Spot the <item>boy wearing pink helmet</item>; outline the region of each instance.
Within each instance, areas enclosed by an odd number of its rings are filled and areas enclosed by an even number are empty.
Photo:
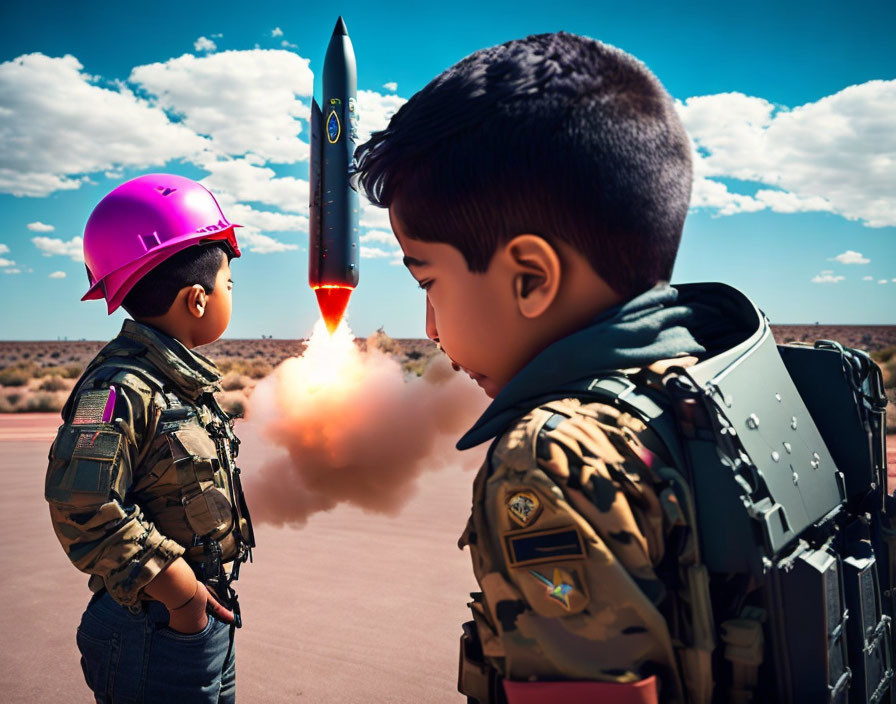
[[[230,258],[241,256],[233,229],[210,192],[189,178],[156,173],[135,178],[112,191],[96,206],[85,228],[84,251],[90,287],[84,299],[105,298],[109,314],[120,305],[131,314],[119,333],[89,364],[62,411],[63,423],[50,451],[45,491],[56,535],[75,567],[89,574],[92,596],[76,634],[85,678],[97,702],[130,701],[232,702],[235,697],[234,629],[240,625],[239,607],[232,585],[255,543],[235,461],[239,442],[233,432],[233,420],[214,400],[221,374],[212,362],[191,348],[214,341],[226,330],[231,314]]]

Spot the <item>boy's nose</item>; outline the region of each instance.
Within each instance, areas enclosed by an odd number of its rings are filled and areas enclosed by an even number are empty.
[[[437,343],[439,342],[439,338],[435,320],[435,314],[428,297],[426,299],[426,324],[425,328],[427,337]]]

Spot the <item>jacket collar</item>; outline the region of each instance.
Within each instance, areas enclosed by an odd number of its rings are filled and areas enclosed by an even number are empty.
[[[517,419],[528,412],[543,398],[574,382],[616,370],[644,366],[659,360],[690,355],[699,356],[729,346],[732,340],[744,338],[753,332],[756,326],[756,309],[742,293],[723,283],[686,284],[676,288],[663,283],[616,307],[603,312],[581,329],[547,347],[518,372],[498,394],[482,415],[457,444],[458,450],[468,449],[500,435]]]
[[[176,339],[149,325],[128,319],[124,322],[119,336],[137,343],[143,348],[146,359],[171,383],[188,398],[195,399],[204,393],[212,393],[221,391],[220,381],[221,373],[214,363],[205,356],[189,349]]]

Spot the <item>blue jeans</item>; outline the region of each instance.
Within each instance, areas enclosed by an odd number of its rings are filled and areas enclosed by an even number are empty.
[[[142,612],[135,614],[115,602],[105,591],[91,600],[83,615],[77,631],[77,644],[82,656],[81,663],[85,678],[98,704],[173,702],[188,704],[232,704],[235,700],[235,658],[231,626],[209,616],[209,624],[199,633],[188,635],[168,629],[168,612],[160,602],[149,602]]]

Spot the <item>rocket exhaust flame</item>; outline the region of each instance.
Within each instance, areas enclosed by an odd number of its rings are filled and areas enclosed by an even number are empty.
[[[346,311],[353,287],[340,285],[321,285],[314,288],[320,310],[328,331],[332,335],[338,327]]]
[[[266,440],[278,448],[278,456],[255,471],[242,475],[255,519],[264,523],[301,525],[314,513],[348,503],[368,511],[395,515],[416,492],[417,478],[426,471],[450,465],[474,468],[482,460],[483,452],[458,453],[453,447],[457,438],[485,408],[487,398],[464,376],[453,373],[445,357],[437,357],[420,377],[405,374],[398,360],[369,344],[367,351],[359,350],[345,320],[329,335],[323,321],[319,321],[303,355],[286,360],[256,387],[250,400],[247,417],[259,426]]]

